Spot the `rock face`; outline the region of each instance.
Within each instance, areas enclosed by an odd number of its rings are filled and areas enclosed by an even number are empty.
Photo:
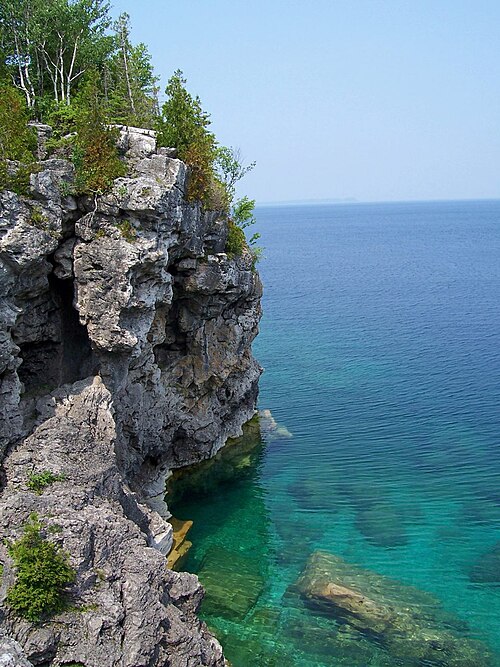
[[[87,667],[224,665],[221,647],[195,615],[203,594],[197,578],[165,569],[165,556],[172,544],[172,530],[163,498],[165,480],[171,469],[210,458],[254,415],[260,368],[251,353],[251,344],[259,328],[261,284],[248,255],[230,259],[224,252],[228,226],[223,217],[184,200],[188,171],[169,148],[156,150],[153,133],[123,128],[120,143],[130,174],[117,180],[110,194],[93,198],[72,196],[73,166],[64,160],[46,159],[32,179],[31,197],[22,199],[9,192],[0,193],[0,440],[5,472],[1,502],[2,537],[17,537],[31,512],[36,511],[49,530],[56,525],[55,539],[69,554],[79,576],[72,592],[78,612],[66,612],[54,623],[36,627],[14,617],[6,607],[2,612],[2,624],[33,664],[79,662]],[[25,487],[29,474],[48,471],[66,476],[37,496]],[[14,576],[8,555],[3,548],[2,600]]]
[[[313,608],[330,615],[338,627],[347,626],[382,645],[394,659],[404,661],[405,665],[417,667],[424,664],[452,667],[487,667],[492,665],[490,653],[481,643],[463,637],[463,623],[443,609],[437,599],[424,592],[355,566],[332,554],[318,551],[312,554],[296,586],[299,593]]]

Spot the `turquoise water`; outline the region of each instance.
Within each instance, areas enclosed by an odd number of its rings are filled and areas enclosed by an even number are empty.
[[[203,616],[221,639],[234,667],[265,665],[308,667],[384,665],[500,665],[500,450],[499,446],[500,360],[500,202],[466,202],[274,207],[258,209],[257,216],[266,256],[259,268],[265,285],[264,318],[253,351],[266,370],[261,380],[260,408],[271,410],[275,420],[293,435],[270,435],[222,475],[209,471],[205,490],[197,494],[192,490],[173,504],[178,517],[195,521],[190,537],[194,544],[185,568],[199,573],[208,590]],[[361,568],[434,595],[437,607],[415,598],[415,609],[427,607],[433,627],[469,642],[480,641],[477,658],[443,652],[439,660],[404,658],[379,636],[359,631],[350,622],[305,604],[294,585],[310,554],[321,549]]]

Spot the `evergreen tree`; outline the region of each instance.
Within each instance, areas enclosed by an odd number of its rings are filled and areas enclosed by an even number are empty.
[[[214,175],[213,164],[216,152],[216,140],[214,134],[209,131],[210,119],[209,114],[203,111],[199,97],[192,97],[185,87],[186,81],[181,70],[177,70],[170,79],[166,89],[167,99],[162,108],[162,115],[158,122],[158,145],[176,147],[179,157],[191,167],[190,179],[188,189],[188,200],[200,199],[209,207],[214,183]]]

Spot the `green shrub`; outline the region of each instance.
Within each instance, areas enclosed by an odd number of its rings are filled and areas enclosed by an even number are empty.
[[[27,126],[29,115],[23,99],[16,89],[6,83],[0,83],[0,190],[8,189],[22,195],[28,191],[30,175],[35,166],[35,153],[37,146],[36,130]],[[8,161],[19,162],[18,167],[14,169]]]
[[[34,473],[29,476],[27,483],[27,487],[38,495],[42,495],[44,490],[55,482],[65,480],[65,474],[56,474],[49,471],[43,471],[39,473]]]
[[[187,189],[187,201],[201,201],[205,208],[209,209],[213,207],[213,203],[211,195],[214,182],[214,174],[212,168],[212,144],[210,139],[206,137],[193,142],[183,153],[181,158],[190,167],[188,184]]]
[[[231,206],[231,197],[225,185],[214,175],[209,185],[208,198],[208,209],[228,214]]]
[[[77,135],[73,155],[73,161],[75,168],[75,183],[76,191],[82,193],[102,193],[108,190],[116,178],[126,175],[126,166],[119,158],[117,149],[118,129],[109,129],[106,124],[106,119],[103,109],[103,104],[99,94],[97,74],[93,74],[90,78],[81,96],[82,101],[77,111],[76,120]]]
[[[16,582],[8,591],[6,601],[9,607],[18,615],[30,621],[35,622],[61,612],[67,607],[66,587],[75,580],[75,573],[68,561],[68,555],[60,547],[46,539],[42,533],[42,525],[36,514],[32,514],[24,529],[24,534],[20,539],[8,545],[8,551],[17,570]]]
[[[51,102],[50,109],[47,114],[47,122],[52,128],[52,135],[45,143],[45,148],[49,156],[54,154],[66,159],[71,159],[75,144],[76,139],[78,108],[78,104],[76,103],[69,105],[64,102]]]
[[[247,242],[244,230],[256,223],[254,215],[255,201],[244,197],[233,205],[228,223],[228,238],[226,244],[226,252],[231,255],[241,255],[246,248],[252,256],[252,269],[255,269],[256,263],[261,259],[262,255],[263,249],[256,245],[257,240],[261,237],[259,233],[254,233]]]
[[[44,229],[47,225],[47,219],[40,208],[39,206],[34,206],[31,212],[30,219],[30,224],[40,229]]]
[[[130,220],[124,220],[117,224],[117,226],[120,231],[122,236],[127,242],[132,243],[137,239],[137,231]]]
[[[246,237],[243,230],[230,218],[228,221],[228,235],[225,248],[228,255],[237,256],[241,256],[247,247]]]

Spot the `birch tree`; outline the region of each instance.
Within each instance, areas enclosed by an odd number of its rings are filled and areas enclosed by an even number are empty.
[[[36,22],[34,18],[35,8],[32,0],[0,0],[0,23],[2,42],[2,46],[7,64],[12,72],[11,79],[13,84],[23,92],[28,108],[33,108],[36,97],[33,81],[33,67],[35,50],[33,35]]]
[[[151,58],[146,46],[142,43],[133,46],[130,37],[130,16],[124,12],[114,24],[114,53],[107,66],[104,78],[105,82],[105,89],[110,115],[117,121],[127,124],[133,124],[143,126],[152,126],[156,117],[159,113],[157,97],[158,90],[157,85],[158,79],[154,74]]]
[[[38,46],[48,75],[51,81],[54,101],[70,104],[74,87],[76,83],[90,67],[99,67],[99,61],[104,60],[111,46],[111,39],[104,34],[109,25],[109,4],[104,0],[48,0],[41,9],[39,16],[40,36]]]

